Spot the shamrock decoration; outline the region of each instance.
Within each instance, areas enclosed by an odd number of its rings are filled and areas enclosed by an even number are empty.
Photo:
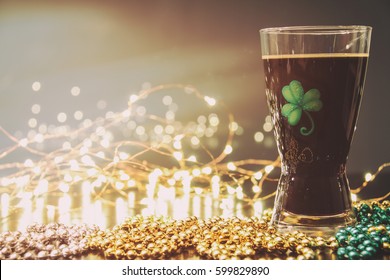
[[[309,119],[311,124],[311,128],[309,129],[306,127],[301,127],[300,131],[302,135],[307,136],[313,133],[315,125],[313,120],[309,112],[320,111],[323,105],[320,99],[320,94],[319,90],[315,89],[311,89],[305,93],[302,86],[300,82],[296,80],[292,80],[289,85],[283,87],[282,92],[284,97],[288,103],[283,106],[281,111],[283,116],[287,118],[288,123],[292,126],[297,125],[301,118],[303,111]]]

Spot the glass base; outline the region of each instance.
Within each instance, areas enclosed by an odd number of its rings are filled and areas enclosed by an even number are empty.
[[[356,220],[353,210],[348,181],[345,172],[327,175],[319,174],[314,175],[310,174],[305,176],[298,174],[283,173],[279,181],[271,222],[273,226],[284,232],[295,231],[300,231],[312,236],[330,236],[335,234],[339,228],[354,224]]]
[[[336,215],[322,216],[307,216],[293,213],[285,211],[274,212],[271,220],[271,224],[278,229],[278,231],[284,232],[288,232],[299,231],[304,233],[310,236],[316,236],[327,237],[334,236],[339,229],[355,223],[356,219],[352,209]]]

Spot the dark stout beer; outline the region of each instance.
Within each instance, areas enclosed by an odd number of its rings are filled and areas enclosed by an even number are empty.
[[[263,56],[266,81],[266,93],[275,129],[274,130],[283,164],[278,195],[286,196],[281,205],[285,210],[294,214],[326,216],[335,215],[342,213],[351,207],[348,188],[348,183],[345,173],[345,166],[356,122],[362,95],[368,58],[368,54],[303,54],[301,55],[271,56]]]

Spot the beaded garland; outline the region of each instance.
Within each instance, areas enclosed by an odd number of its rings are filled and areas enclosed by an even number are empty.
[[[13,232],[8,231],[0,233],[0,259],[8,259],[12,260],[21,259],[74,259],[88,251],[86,244],[87,241],[86,236],[99,229],[95,226],[90,227],[86,225],[66,225],[58,223],[52,223],[47,225],[39,224],[34,224],[27,227],[26,232],[15,231]]]
[[[270,210],[266,210],[261,218],[254,217],[245,219],[216,217],[206,220],[202,220],[195,217],[191,217],[181,221],[152,217],[136,216],[115,227],[111,230],[101,231],[91,234],[87,243],[89,248],[109,259],[164,259],[171,258],[175,255],[190,249],[194,250],[196,255],[204,259],[253,259],[264,258],[265,254],[269,258],[284,258],[314,259],[316,255],[315,249],[324,249],[338,245],[333,238],[326,240],[319,238],[311,238],[302,233],[296,232],[285,234],[278,233],[275,228],[269,225],[270,215]]]
[[[321,259],[322,254],[329,254],[336,252],[337,259],[378,259],[390,253],[390,201],[381,202],[361,203],[355,207],[356,214],[358,221],[356,225],[340,229],[335,236],[325,239],[321,237],[310,237],[301,232],[281,233],[270,225],[271,209],[264,210],[261,218],[255,217],[241,219],[236,217],[228,218],[215,217],[206,220],[190,217],[184,220],[175,220],[167,218],[152,216],[138,216],[130,217],[121,224],[115,226],[111,229],[101,230],[98,226],[76,225],[67,225],[56,223],[46,225],[34,224],[28,227],[25,232],[0,232],[0,259],[75,259],[90,254],[109,259],[171,259],[181,253],[205,259]]]
[[[354,208],[357,219],[356,225],[347,227],[338,231],[335,237],[339,245],[337,252],[337,259],[375,259],[380,258],[381,255],[390,253],[390,201],[385,201],[381,204],[374,202],[370,205],[363,203]]]

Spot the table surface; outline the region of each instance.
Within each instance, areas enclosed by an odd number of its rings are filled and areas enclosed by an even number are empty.
[[[260,216],[264,210],[273,206],[273,197],[263,201],[258,200],[253,203],[238,199],[234,194],[221,198],[213,198],[212,194],[204,193],[196,193],[186,196],[175,194],[173,189],[162,187],[154,192],[153,197],[148,196],[146,190],[135,189],[125,192],[107,192],[97,199],[79,189],[66,193],[49,193],[29,203],[23,203],[16,207],[5,209],[2,201],[1,231],[24,231],[28,225],[36,222],[46,224],[54,222],[69,224],[81,224],[96,225],[103,229],[109,229],[121,223],[127,218],[137,215],[148,216],[153,215],[170,217],[176,220],[182,220],[188,217],[195,216],[201,219],[208,219],[216,216],[225,218],[236,217],[242,219],[246,217]],[[381,174],[373,184],[356,199],[372,198],[389,189],[386,185],[389,180],[390,174]],[[193,247],[169,257],[173,259],[203,259],[196,252]],[[259,253],[252,258],[277,259],[287,258],[284,254],[278,255]],[[335,254],[329,249],[316,256],[317,259],[336,259]],[[86,259],[103,259],[100,254],[90,254],[79,258]],[[383,258],[389,259],[388,255]]]

